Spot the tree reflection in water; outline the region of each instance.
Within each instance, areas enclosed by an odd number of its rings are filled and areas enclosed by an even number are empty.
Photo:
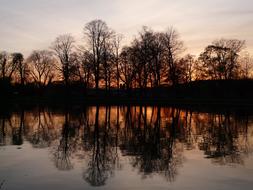
[[[147,114],[147,107],[140,107],[139,109],[132,111],[129,106],[125,112],[127,120],[126,121],[124,137],[121,139],[124,139],[120,147],[124,155],[131,156],[131,163],[134,168],[138,168],[140,173],[143,174],[143,177],[156,173],[163,175],[168,180],[173,180],[177,172],[177,168],[182,162],[182,147],[178,144],[176,144],[176,138],[180,129],[178,129],[179,121],[179,115],[180,111],[173,109],[170,114],[171,114],[171,122],[166,122],[164,126],[161,126],[161,108],[152,108]]]
[[[94,124],[90,123],[85,126],[85,135],[84,139],[89,139],[90,144],[87,145],[90,147],[88,154],[88,166],[85,170],[83,174],[83,178],[89,183],[93,186],[100,186],[104,185],[109,177],[114,175],[114,170],[118,168],[118,169],[122,167],[119,160],[118,150],[119,132],[120,128],[119,113],[119,108],[115,109],[118,111],[113,110],[115,115],[111,118],[111,113],[112,109],[109,107],[101,108],[97,106],[95,110],[95,119]]]
[[[84,160],[83,179],[93,186],[101,186],[105,185],[108,179],[114,175],[115,171],[121,169],[124,165],[122,161],[124,159],[128,160],[132,167],[136,169],[143,178],[150,176],[157,175],[163,176],[167,181],[173,181],[178,173],[178,168],[183,165],[185,152],[193,149],[197,149],[201,150],[207,159],[211,159],[212,163],[224,165],[225,164],[243,164],[246,156],[252,152],[253,138],[252,117],[248,114],[238,114],[226,112],[221,114],[213,113],[200,113],[175,108],[153,107],[142,106],[102,107],[97,106],[95,107],[87,107],[83,110],[77,110],[51,111],[39,108],[29,111],[22,110],[17,112],[0,114],[0,145],[22,145],[26,140],[36,148],[49,148],[52,160],[58,170],[71,170],[74,166],[75,160]]]
[[[203,150],[207,158],[211,158],[214,163],[225,165],[223,164],[243,164],[244,157],[249,151],[249,147],[247,138],[248,136],[247,132],[248,128],[248,117],[244,118],[243,120],[232,117],[229,113],[223,115],[219,114],[209,114],[206,118],[202,118],[208,122],[200,122],[198,128],[201,139],[198,144],[200,150]]]

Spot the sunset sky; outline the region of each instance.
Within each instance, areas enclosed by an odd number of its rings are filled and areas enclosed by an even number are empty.
[[[57,35],[61,34],[70,33],[75,37],[79,44],[83,42],[83,30],[84,24],[94,19],[101,19],[107,22],[108,26],[125,36],[124,44],[126,44],[137,35],[143,25],[148,26],[158,31],[164,30],[170,26],[174,26],[179,32],[188,52],[197,55],[204,49],[204,47],[216,39],[222,38],[234,38],[246,40],[248,52],[253,53],[253,0],[154,0],[0,0],[0,51],[5,50],[11,52],[17,51],[22,52],[26,55],[35,49],[41,49],[48,48]]]

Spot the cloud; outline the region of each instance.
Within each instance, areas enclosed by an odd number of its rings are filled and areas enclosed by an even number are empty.
[[[93,19],[102,19],[106,21],[108,25],[129,39],[136,35],[143,25],[149,26],[156,30],[162,30],[172,25],[177,28],[186,44],[189,51],[197,52],[213,40],[222,37],[235,37],[247,40],[249,49],[253,49],[253,42],[252,38],[253,28],[252,24],[253,4],[251,0],[238,1],[238,0],[173,0],[81,0],[10,0],[0,0],[0,24],[1,28],[0,33],[0,49],[4,49],[10,51],[32,51],[32,49],[47,48],[57,35],[65,33],[71,33],[79,39],[82,37],[82,29],[86,23]]]

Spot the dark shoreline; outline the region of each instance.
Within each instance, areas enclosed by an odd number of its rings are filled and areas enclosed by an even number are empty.
[[[142,101],[136,100],[129,100],[109,99],[88,99],[90,100],[84,99],[82,102],[78,99],[75,100],[73,99],[66,101],[62,99],[54,100],[38,99],[34,97],[25,97],[27,98],[9,99],[5,101],[0,101],[0,115],[8,115],[8,113],[17,112],[24,110],[28,110],[33,111],[37,109],[44,110],[50,110],[54,112],[60,112],[60,113],[64,111],[76,113],[83,112],[86,108],[91,106],[108,107],[118,106],[121,107],[140,106],[147,107],[151,106],[158,107],[168,107],[177,109],[184,110],[191,112],[206,113],[229,114],[246,115],[253,112],[253,100],[216,100],[212,99],[212,100],[203,99],[199,100],[187,99],[181,99],[159,100],[146,100]]]
[[[1,107],[33,107],[37,106],[44,107],[64,107],[97,106],[158,106],[171,107],[188,108],[210,110],[216,109],[227,110],[241,109],[250,110],[253,106],[253,80],[226,80],[224,81],[197,81],[172,87],[166,87],[143,89],[134,89],[130,90],[120,89],[113,89],[109,91],[101,89],[97,90],[91,89],[85,89],[81,86],[72,86],[67,90],[62,86],[53,86],[40,90],[26,86],[24,88],[14,87],[7,93],[0,93],[0,103]]]

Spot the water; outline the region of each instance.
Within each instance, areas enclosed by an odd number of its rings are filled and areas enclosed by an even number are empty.
[[[24,110],[7,111],[0,113],[0,190],[44,189],[139,189],[230,189],[252,189],[253,183],[253,114],[245,112],[233,112],[229,111],[207,113],[174,108],[160,107],[97,107],[70,109],[54,109],[36,108]]]

